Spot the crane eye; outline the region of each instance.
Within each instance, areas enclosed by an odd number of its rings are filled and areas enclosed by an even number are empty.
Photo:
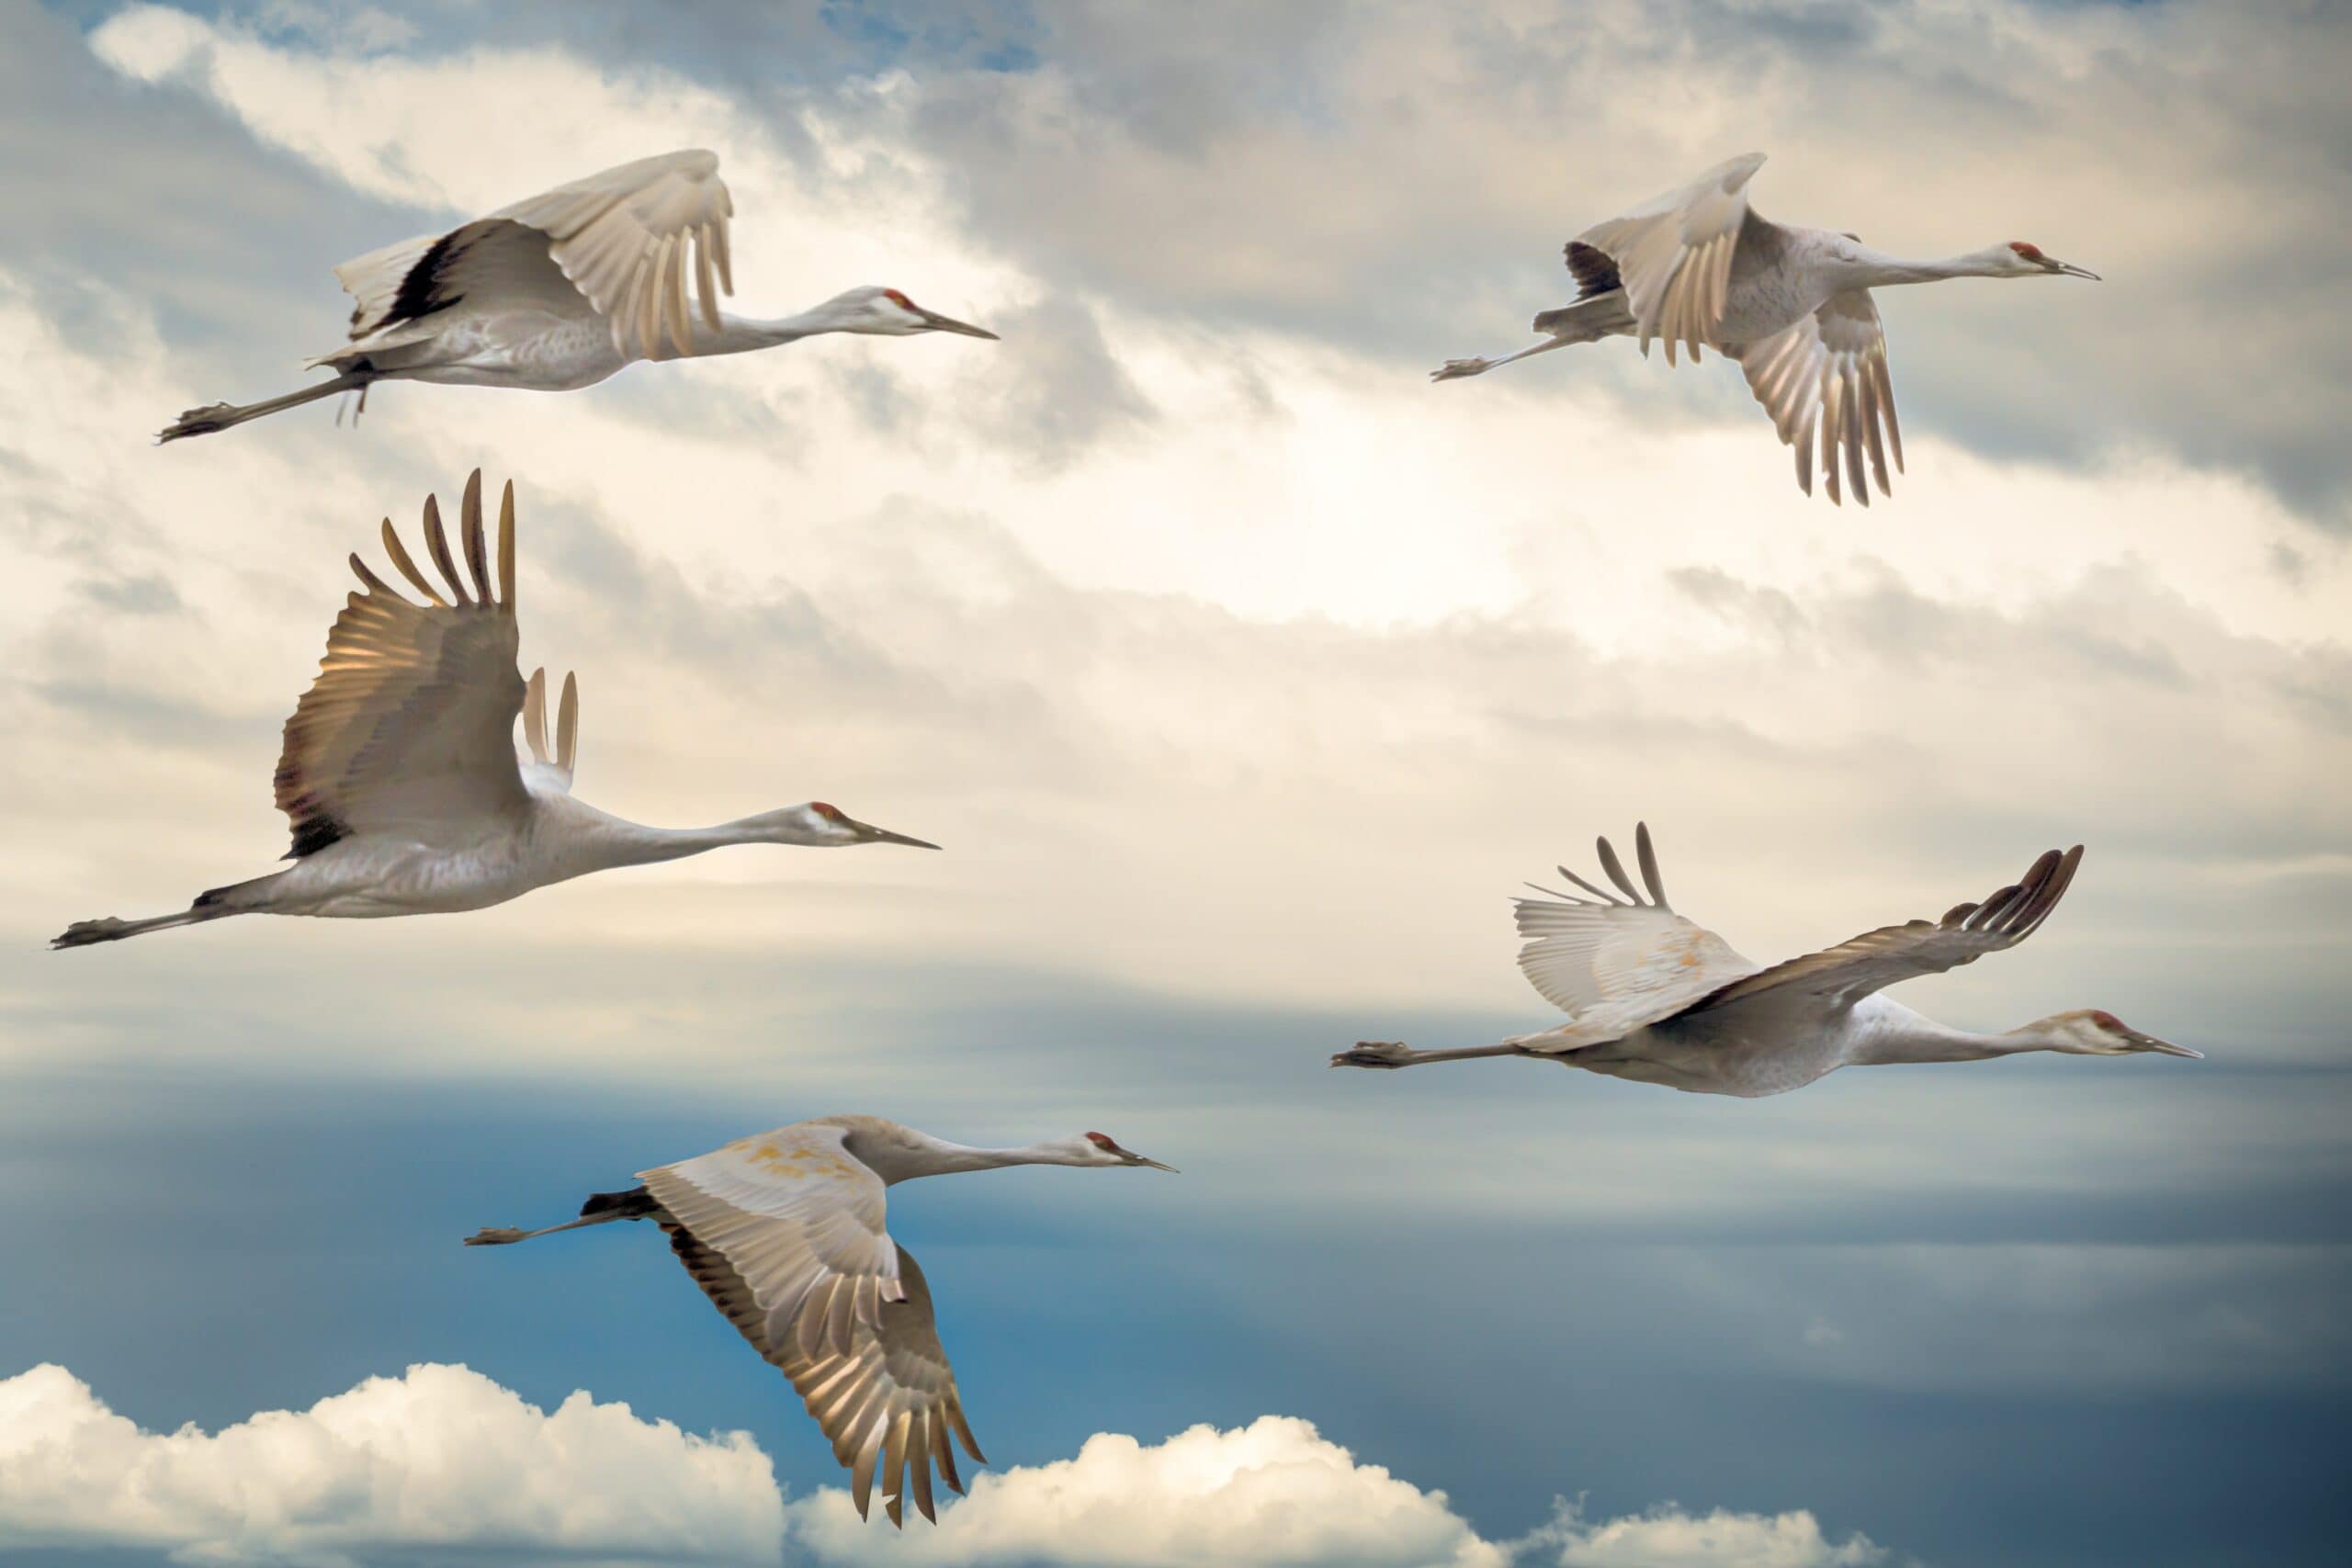
[[[2036,246],[2030,243],[2022,242],[2012,242],[2009,248],[2018,255],[2028,260],[2038,262],[2043,259],[2043,253]]]
[[[900,307],[910,311],[915,309],[910,299],[901,292],[894,288],[884,289],[885,297]]]
[[[812,802],[809,808],[819,816],[830,820],[838,821],[842,819],[843,815],[838,808],[828,803],[820,802]]]
[[[1119,1146],[1107,1135],[1095,1132],[1088,1132],[1083,1135],[1099,1147],[1108,1151],[1114,1151]]]

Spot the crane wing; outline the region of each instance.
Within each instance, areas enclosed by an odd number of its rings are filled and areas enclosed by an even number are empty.
[[[1700,998],[1758,969],[1716,934],[1674,912],[1665,898],[1648,829],[1638,824],[1635,850],[1648,900],[1629,881],[1613,848],[1604,837],[1596,843],[1601,867],[1623,896],[1604,891],[1560,866],[1560,874],[1592,897],[1563,894],[1515,900],[1518,931],[1526,941],[1518,957],[1521,969],[1540,994],[1569,1015],[1576,1043],[1600,1043],[1683,1011]]]
[[[756,1351],[786,1374],[833,1446],[836,1461],[852,1471],[854,1498],[862,1517],[867,1517],[875,1470],[883,1470],[885,1511],[895,1524],[902,1519],[901,1466],[910,1475],[918,1511],[935,1522],[931,1468],[958,1495],[964,1490],[949,1439],[952,1433],[976,1462],[987,1462],[968,1427],[949,1363],[938,1337],[926,1280],[912,1255],[900,1247],[896,1256],[906,1299],[883,1304],[875,1325],[854,1325],[847,1348],[804,1353],[791,1334],[776,1338],[751,1285],[729,1259],[673,1220],[663,1221],[674,1252],[706,1292]]]
[[[1746,187],[1766,157],[1753,153],[1728,160],[1685,186],[1584,231],[1569,247],[1569,263],[1581,286],[1600,275],[1599,257],[1580,256],[1579,251],[1595,252],[1611,263],[1625,289],[1645,354],[1653,337],[1664,337],[1668,365],[1674,364],[1677,341],[1686,343],[1695,363],[1702,343],[1713,344],[1724,310],[1732,256],[1748,215]]]
[[[2052,848],[2036,860],[2019,882],[2002,887],[1980,902],[1960,904],[1936,921],[1918,919],[1866,932],[1829,948],[1771,966],[1721,987],[1694,1005],[1692,1012],[1758,1006],[1840,1010],[1890,985],[1960,966],[2021,942],[2045,920],[2067,890],[2084,852],[2079,844],[2063,853]]]
[[[318,675],[287,722],[275,782],[276,803],[292,823],[292,856],[307,855],[355,832],[477,827],[522,811],[527,804],[512,736],[526,688],[516,667],[513,490],[506,486],[499,520],[498,565],[503,589],[493,593],[481,516],[479,469],[467,481],[461,511],[462,541],[474,591],[469,595],[450,551],[434,498],[424,503],[424,533],[429,553],[448,586],[447,598],[417,569],[388,519],[382,525],[386,551],[400,572],[429,603],[422,607],[391,590],[354,554],[350,564],[366,589],[351,594],[331,630]]]
[[[440,234],[419,236],[348,261],[334,270],[355,302],[350,334],[356,341],[428,316],[469,296],[513,304],[537,303],[558,315],[591,310],[608,322],[620,353],[652,359],[693,352],[688,273],[702,320],[714,333],[720,325],[718,296],[732,293],[729,222],[734,209],[713,152],[692,149],[637,161],[564,185]]]
[[[469,298],[516,309],[535,305],[551,315],[585,317],[594,313],[594,304],[571,283],[550,253],[548,235],[519,221],[496,217],[471,221],[441,234],[422,236],[343,264],[334,270],[340,283],[355,300],[348,333],[353,341],[371,339],[370,349],[385,346],[385,333],[428,318]],[[348,350],[322,357],[321,364],[345,358]]]
[[[616,348],[650,359],[664,358],[664,334],[677,354],[692,353],[687,280],[691,265],[702,321],[714,333],[720,327],[718,295],[732,292],[729,222],[734,209],[714,152],[690,149],[623,164],[503,209],[490,217],[509,220],[545,234],[549,255],[572,285],[611,325]]]
[[[810,1353],[824,1345],[846,1350],[854,1322],[872,1326],[883,1301],[901,1298],[895,1247],[885,1230],[885,1185],[873,1171],[846,1150],[842,1127],[811,1122],[741,1139],[704,1156],[639,1174],[672,1218],[720,1255],[742,1276],[763,1313],[764,1330],[775,1344],[802,1336]]]
[[[576,747],[578,700],[576,675],[567,673],[560,701],[553,754],[549,750],[547,713],[547,682],[545,668],[536,669],[526,683],[523,712],[525,733],[531,760],[520,767],[525,786],[533,794],[569,795],[573,782]]]
[[[674,1251],[711,1300],[761,1355],[786,1374],[852,1474],[854,1501],[865,1516],[878,1464],[888,1514],[900,1518],[902,1473],[909,1471],[919,1512],[933,1517],[932,1462],[954,1490],[963,1490],[947,1441],[951,1431],[975,1460],[985,1461],[966,1423],[949,1364],[936,1334],[928,1288],[914,1260],[885,1233],[885,1184],[848,1151],[840,1125],[804,1123],[737,1141],[714,1153],[639,1174],[662,1210]]]
[[[1863,467],[1865,455],[1881,494],[1890,494],[1887,465],[1890,448],[1896,471],[1903,468],[1899,426],[1888,369],[1883,323],[1868,289],[1855,289],[1834,296],[1813,314],[1736,351],[1752,392],[1772,418],[1782,443],[1793,446],[1800,487],[1810,495],[1816,440],[1828,496],[1841,503],[1840,465],[1842,461],[1857,499],[1867,507],[1871,495]]]

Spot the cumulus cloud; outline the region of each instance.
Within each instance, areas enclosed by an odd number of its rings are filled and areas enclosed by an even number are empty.
[[[1858,1532],[1838,1542],[1827,1538],[1812,1512],[1798,1510],[1771,1515],[1718,1510],[1694,1515],[1669,1505],[1637,1515],[1600,1521],[1586,1520],[1578,1506],[1563,1505],[1552,1524],[1524,1543],[1542,1561],[1556,1562],[1563,1568],[1876,1568],[1892,1561],[1889,1552]]]
[[[148,1432],[113,1411],[66,1368],[44,1363],[0,1382],[0,1544],[69,1547],[125,1546],[167,1551],[174,1562],[330,1568],[392,1554],[471,1551],[507,1561],[634,1562],[775,1561],[784,1517],[768,1460],[742,1431],[701,1438],[578,1392],[548,1413],[464,1366],[414,1364],[398,1378],[376,1377],[302,1411],[267,1411],[217,1431]]]
[[[142,1548],[187,1563],[323,1568],[470,1553],[518,1563],[790,1562],[899,1565],[903,1568],[1498,1568],[1530,1560],[1576,1568],[1870,1568],[1889,1559],[1862,1535],[1830,1542],[1810,1513],[1687,1515],[1671,1506],[1597,1522],[1564,1503],[1550,1524],[1519,1541],[1489,1541],[1453,1509],[1444,1492],[1421,1488],[1355,1456],[1301,1418],[1269,1415],[1232,1430],[1200,1425],[1153,1444],[1098,1432],[1067,1461],[978,1472],[933,1528],[914,1521],[903,1534],[859,1519],[846,1491],[830,1484],[788,1506],[777,1491],[767,1458],[743,1431],[702,1438],[578,1391],[548,1413],[466,1367],[421,1363],[296,1411],[265,1412],[218,1431],[147,1432],[110,1409],[67,1369],[46,1363],[0,1382],[0,1547]]]
[[[1069,1460],[978,1475],[967,1497],[943,1514],[939,1529],[885,1538],[861,1527],[846,1494],[831,1487],[793,1507],[795,1541],[826,1562],[915,1565],[1063,1564],[1126,1568],[1180,1568],[1187,1564],[1280,1565],[1351,1564],[1364,1568],[1502,1568],[1509,1556],[1453,1512],[1443,1492],[1422,1490],[1321,1437],[1311,1422],[1267,1415],[1242,1427],[1224,1431],[1203,1424],[1148,1446],[1123,1434],[1097,1433]]]

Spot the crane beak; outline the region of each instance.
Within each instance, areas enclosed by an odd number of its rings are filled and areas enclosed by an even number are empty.
[[[998,334],[982,328],[918,307],[914,312],[922,320],[926,330],[942,331],[992,341],[1001,341]]]
[[[857,833],[861,841],[885,842],[937,851],[942,848],[937,844],[851,819],[849,824]]]
[[[2135,1033],[2133,1042],[2140,1049],[2159,1054],[2191,1059],[2203,1059],[2204,1053],[2169,1043],[2154,1037]]]
[[[2053,262],[2053,269],[2057,274],[2079,277],[2095,281],[2102,280],[2100,275],[2083,267],[2061,262]]]
[[[1164,1171],[1173,1174],[1181,1174],[1176,1168],[1150,1158],[1135,1154],[1131,1151],[1121,1151],[1128,1155],[1135,1165]]]

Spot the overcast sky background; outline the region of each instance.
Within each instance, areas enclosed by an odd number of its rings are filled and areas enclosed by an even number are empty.
[[[2352,1433],[2352,637],[2349,27],[2333,7],[1967,4],[1049,6],[365,6],[285,1],[220,9],[81,4],[0,10],[0,1538],[30,1563],[537,1562],[1553,1563],[1604,1568],[2342,1562],[2338,1459]],[[266,780],[358,548],[478,466],[518,490],[524,658],[582,679],[581,795],[640,821],[703,823],[816,796],[949,852],[738,852],[594,878],[467,917],[390,922],[236,921],[59,956],[42,943],[74,918],[154,913],[269,866],[285,842]],[[2030,1060],[1831,1078],[1795,1097],[1741,1103],[1501,1062],[1401,1076],[1327,1072],[1327,1053],[1363,1036],[1468,1044],[1547,1021],[1513,967],[1507,895],[1648,819],[1679,906],[1767,961],[1984,894],[2053,843],[2090,846],[2064,909],[2027,947],[1901,996],[1972,1028],[2102,1006],[2210,1059]],[[923,1258],[991,1479],[936,1530],[857,1528],[815,1428],[640,1226],[485,1255],[456,1245],[482,1223],[546,1223],[639,1169],[777,1122],[850,1109],[985,1143],[1102,1129],[1185,1174],[1021,1171],[899,1190],[891,1230]],[[551,397],[386,385],[354,430],[323,404],[170,448],[148,441],[181,408],[289,390],[344,328],[334,263],[615,163],[684,145],[718,149],[737,203],[737,309],[775,315],[875,282],[1005,338],[826,339]],[[1871,511],[1806,500],[1735,371],[1584,348],[1458,387],[1423,379],[1445,357],[1520,346],[1530,314],[1566,299],[1566,235],[1750,147],[1758,209],[1928,255],[2026,239],[2109,281],[1953,284],[1883,297],[1910,469]]]

